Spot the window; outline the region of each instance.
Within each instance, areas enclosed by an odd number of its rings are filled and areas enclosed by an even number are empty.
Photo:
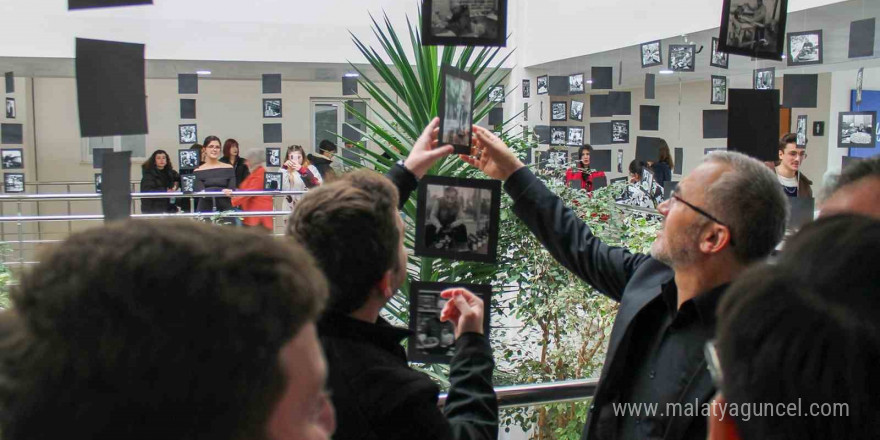
[[[357,130],[365,131],[366,127],[355,117],[354,113],[347,110],[345,104],[347,104],[363,115],[368,115],[367,105],[365,101],[347,100],[327,100],[321,99],[312,101],[312,148],[316,150],[322,140],[328,140],[340,146],[342,140],[337,136],[342,136],[355,141],[360,141],[362,136]]]
[[[122,135],[120,136],[94,137],[86,138],[82,138],[82,161],[88,163],[92,163],[92,153],[94,149],[99,148],[113,149],[115,151],[132,151],[132,158],[146,158],[146,135]]]

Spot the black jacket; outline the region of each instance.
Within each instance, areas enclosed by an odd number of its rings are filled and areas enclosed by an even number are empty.
[[[233,164],[233,168],[235,177],[235,187],[239,188],[242,182],[247,178],[250,173],[250,171],[244,160],[239,157],[235,164]],[[230,162],[227,157],[224,157],[220,159],[220,163],[221,162],[229,164]]]
[[[176,171],[168,169],[160,170],[156,168],[143,169],[143,173],[140,188],[140,192],[165,192],[179,182],[179,175]],[[141,213],[160,213],[175,212],[176,208],[171,202],[170,198],[153,198],[149,199],[142,199],[141,204]]]
[[[671,268],[647,255],[630,253],[627,249],[607,246],[593,235],[591,231],[561,199],[549,190],[525,167],[514,173],[503,186],[514,202],[513,210],[552,255],[569,270],[607,296],[621,304],[610,336],[606,358],[582,438],[596,438],[596,425],[599,409],[607,408],[612,395],[630,383],[629,372],[621,368],[631,354],[624,349],[638,336],[631,329],[635,317],[645,306],[661,297],[663,286],[674,282],[674,273]],[[679,403],[708,402],[715,392],[707,368],[696,368],[691,376],[682,378],[687,384],[678,397]],[[663,437],[668,440],[687,438],[705,438],[704,427],[692,417],[673,417],[670,421]]]
[[[654,174],[654,179],[657,184],[662,188],[665,182],[670,181],[672,176],[672,171],[670,167],[667,163],[663,162],[657,162],[652,165],[652,170]]]
[[[329,182],[333,180],[336,176],[335,171],[331,168],[332,160],[327,159],[323,156],[318,155],[308,154],[307,157],[309,161],[319,172],[324,182]]]

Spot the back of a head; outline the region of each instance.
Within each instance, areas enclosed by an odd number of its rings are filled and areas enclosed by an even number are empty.
[[[330,297],[327,308],[343,313],[349,313],[361,307],[365,302],[371,289],[397,261],[400,243],[400,235],[396,219],[398,199],[397,190],[387,178],[370,170],[356,170],[331,183],[310,190],[298,203],[289,223],[287,233],[305,246],[316,259],[330,283]]]
[[[632,160],[629,165],[629,173],[635,175],[642,176],[644,172],[645,163],[641,161],[636,160]]]
[[[788,439],[875,438],[880,431],[880,377],[873,371],[880,362],[880,297],[876,294],[880,276],[873,263],[880,257],[880,221],[858,216],[839,216],[822,219],[806,226],[790,242],[777,264],[761,264],[744,273],[726,293],[718,310],[717,348],[723,374],[722,392],[729,406],[738,406],[737,428],[743,440]],[[796,404],[804,412],[799,415],[787,414],[776,405]],[[772,405],[776,414],[770,412],[767,405]],[[746,418],[743,407],[751,412]]]
[[[849,212],[864,214],[880,218],[880,156],[872,158],[861,160],[847,167],[843,171],[833,182],[826,193],[821,205],[821,216]]]
[[[326,282],[303,247],[247,231],[223,228],[190,221],[136,222],[130,220],[75,234],[42,257],[40,264],[24,274],[12,294],[14,307],[0,315],[0,426],[5,440],[74,437],[78,438],[173,439],[222,439],[263,438],[270,413],[284,390],[286,379],[278,358],[280,348],[318,315],[326,297]]]
[[[858,161],[844,169],[840,176],[836,179],[835,184],[832,188],[832,193],[841,188],[859,181],[866,178],[880,178],[880,155],[872,158]]]
[[[337,147],[334,143],[330,141],[325,139],[320,142],[319,147],[319,153],[324,152],[330,152],[334,153],[337,151]]]
[[[250,168],[253,169],[265,164],[265,151],[261,149],[253,148],[248,150],[247,150],[243,156],[244,159]]]

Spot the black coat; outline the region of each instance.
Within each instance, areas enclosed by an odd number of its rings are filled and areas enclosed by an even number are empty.
[[[657,162],[652,165],[652,170],[654,174],[654,179],[657,184],[662,188],[665,182],[670,181],[672,176],[672,171],[670,167],[667,163],[663,162]]]
[[[179,182],[179,174],[175,171],[167,168],[162,170],[155,168],[143,169],[143,174],[140,186],[140,192],[165,192]],[[171,198],[154,198],[150,199],[142,199],[141,204],[141,213],[160,213],[175,212],[176,208],[171,202]]]
[[[315,166],[324,181],[327,182],[332,181],[336,176],[335,171],[331,168],[332,161],[322,156],[318,155],[308,154],[307,157],[310,163]]]
[[[247,178],[250,173],[250,171],[244,160],[239,157],[235,164],[233,164],[233,169],[235,177],[235,188],[239,188],[242,182]],[[220,158],[220,162],[227,163],[231,163],[227,157]]]
[[[645,306],[661,297],[664,284],[674,283],[674,270],[648,255],[632,253],[625,249],[606,245],[593,235],[591,231],[561,199],[549,190],[525,167],[513,174],[505,183],[505,189],[514,201],[513,210],[557,261],[605,295],[620,303],[619,309],[610,337],[605,361],[583,434],[581,439],[596,438],[596,424],[601,407],[608,408],[613,394],[626,387],[629,382],[628,371],[621,367],[633,354],[626,351],[631,342],[640,336],[631,331],[634,318]],[[686,379],[686,385],[678,398],[678,403],[709,402],[715,391],[707,368],[701,367]],[[683,417],[671,417],[663,438],[668,440],[705,438],[705,418]]]

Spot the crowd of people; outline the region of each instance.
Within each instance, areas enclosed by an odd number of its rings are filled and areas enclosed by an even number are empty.
[[[113,223],[72,235],[24,273],[12,293],[13,307],[0,314],[0,429],[7,440],[59,437],[149,439],[155,438],[220,439],[497,439],[499,404],[493,386],[494,362],[488,336],[483,333],[484,302],[466,289],[446,289],[440,319],[453,325],[456,350],[449,369],[449,392],[443,408],[438,408],[438,384],[427,375],[409,367],[401,341],[411,333],[388,323],[379,313],[407,281],[405,229],[399,210],[434,163],[454,150],[437,144],[437,118],[426,127],[405,160],[394,165],[385,176],[362,169],[319,183],[320,165],[306,165],[301,149],[290,148],[285,165],[301,177],[290,184],[313,188],[297,200],[282,240],[249,230],[173,220]],[[583,439],[789,439],[876,438],[880,432],[880,376],[871,372],[880,359],[880,274],[873,265],[880,255],[880,158],[866,160],[844,170],[822,205],[821,216],[788,240],[780,256],[770,263],[766,259],[783,237],[789,207],[778,177],[764,163],[735,152],[714,152],[680,181],[672,196],[657,206],[664,223],[648,256],[606,244],[493,133],[473,127],[475,156],[458,156],[490,178],[503,181],[514,212],[559,263],[619,304],[599,382],[589,407]],[[237,159],[220,162],[220,141],[210,138],[201,172],[214,171],[204,187],[227,189],[234,185]],[[158,151],[153,158],[160,185],[175,184],[165,173]],[[814,414],[814,405],[846,405],[846,413]],[[763,405],[784,409],[773,413],[746,410]],[[245,154],[251,176],[262,166]],[[660,410],[635,412],[634,407],[654,404]]]

